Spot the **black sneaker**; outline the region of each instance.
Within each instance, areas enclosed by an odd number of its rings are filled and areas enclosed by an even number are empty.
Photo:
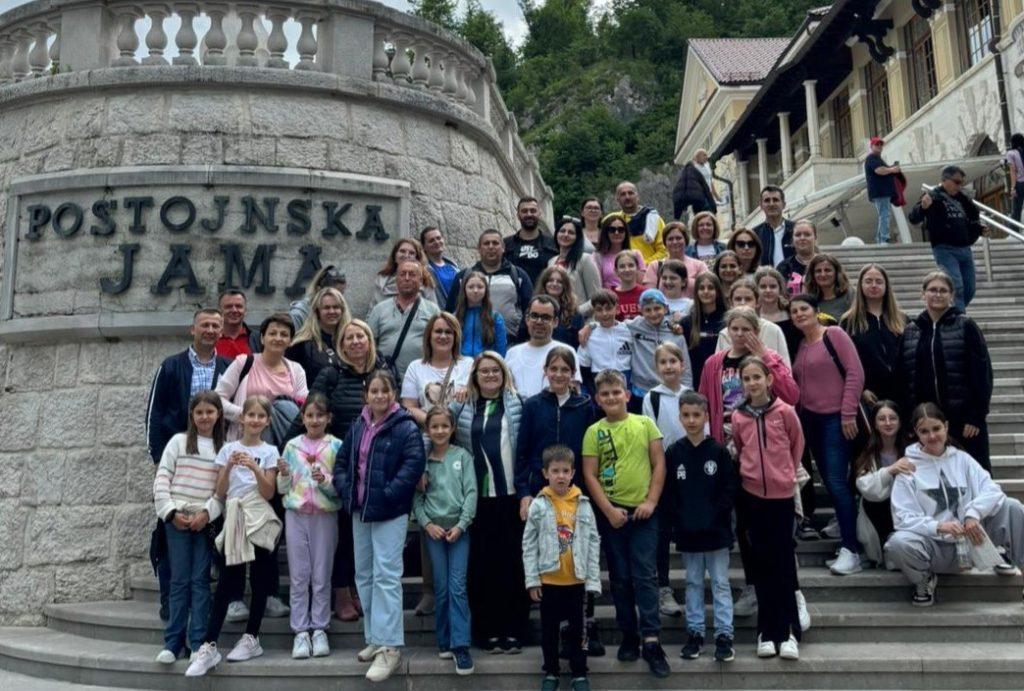
[[[493,638],[488,638],[483,644],[482,649],[486,652],[492,654],[502,654],[505,652],[501,644],[502,643],[501,639],[495,637]]]
[[[704,642],[703,635],[690,631],[688,636],[688,640],[682,649],[680,656],[684,659],[689,659],[691,660],[699,658]]]
[[[808,519],[804,519],[798,526],[796,530],[796,535],[798,539],[806,541],[820,540],[820,535]]]
[[[665,678],[669,676],[671,671],[666,656],[662,647],[658,641],[652,641],[643,643],[641,656],[648,663],[651,674],[658,678]]]
[[[634,662],[638,660],[640,655],[640,642],[638,638],[624,637],[618,648],[617,655],[617,659],[621,662]]]
[[[468,675],[473,673],[475,668],[471,654],[468,647],[458,647],[452,651],[455,663],[455,670],[457,675]]]
[[[522,653],[522,646],[518,639],[514,637],[508,637],[503,639],[502,638],[501,647],[502,651],[506,654],[515,655]]]
[[[714,658],[717,662],[730,662],[734,660],[733,640],[728,636],[723,634],[716,637],[716,644]]]
[[[559,686],[559,677],[549,674],[544,677],[541,688],[541,691],[556,691]]]
[[[590,621],[586,624],[587,644],[587,657],[603,657],[606,653],[605,647],[600,639],[599,630],[595,621]]]

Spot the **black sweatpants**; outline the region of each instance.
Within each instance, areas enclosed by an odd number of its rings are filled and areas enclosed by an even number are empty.
[[[331,583],[333,588],[349,588],[355,586],[354,562],[354,549],[352,519],[351,515],[344,510],[339,510],[337,514],[339,527],[337,544],[334,557]]]
[[[249,616],[245,632],[255,636],[259,634],[268,596],[273,592],[274,580],[278,575],[276,551],[272,552],[255,546],[255,560],[246,564],[227,566],[222,569],[217,585],[210,614],[206,637],[207,642],[217,642],[226,616],[229,603],[235,599],[235,594],[244,590],[246,566],[250,568],[250,582],[252,590]]]
[[[522,554],[522,540],[524,525],[519,516],[519,500],[514,494],[502,497],[487,497],[479,499],[476,516],[470,530],[471,538],[468,571],[468,591],[474,640],[481,643],[490,638],[516,638],[523,642],[527,631],[530,602],[525,587]]]
[[[543,668],[546,673],[557,676],[560,674],[559,659],[560,625],[563,621],[567,622],[566,640],[571,674],[573,678],[582,677],[587,675],[586,657],[587,645],[584,618],[587,598],[584,584],[563,586],[543,584],[541,588],[542,596],[540,607],[542,638]]]

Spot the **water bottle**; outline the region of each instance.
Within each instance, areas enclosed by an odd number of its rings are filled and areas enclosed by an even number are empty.
[[[958,566],[961,571],[969,571],[973,566],[969,544],[966,537],[961,536],[956,540],[957,558]]]

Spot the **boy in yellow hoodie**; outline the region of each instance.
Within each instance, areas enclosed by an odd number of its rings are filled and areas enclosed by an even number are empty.
[[[573,691],[589,691],[586,662],[587,643],[585,639],[584,616],[587,592],[600,593],[600,539],[594,514],[589,500],[572,481],[575,464],[573,451],[564,445],[553,445],[542,453],[543,474],[548,483],[530,505],[523,538],[523,554],[526,586],[533,601],[540,603],[545,678],[542,685],[542,691],[555,691],[559,683],[559,628],[562,621],[568,622],[568,649]]]

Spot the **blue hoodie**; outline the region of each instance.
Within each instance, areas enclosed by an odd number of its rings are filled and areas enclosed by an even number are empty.
[[[571,393],[564,405],[559,406],[557,396],[548,389],[524,401],[519,431],[515,469],[515,489],[518,497],[535,496],[547,483],[542,474],[542,455],[545,449],[555,444],[567,445],[575,455],[576,473],[574,479],[575,484],[582,486],[581,455],[584,434],[593,421],[593,407],[589,396]]]
[[[507,335],[504,320],[501,314],[491,311],[494,318],[494,344],[483,344],[482,331],[482,325],[480,319],[481,307],[469,307],[466,311],[462,327],[462,338],[461,353],[466,356],[474,358],[485,350],[492,350],[504,357],[507,350]]]

